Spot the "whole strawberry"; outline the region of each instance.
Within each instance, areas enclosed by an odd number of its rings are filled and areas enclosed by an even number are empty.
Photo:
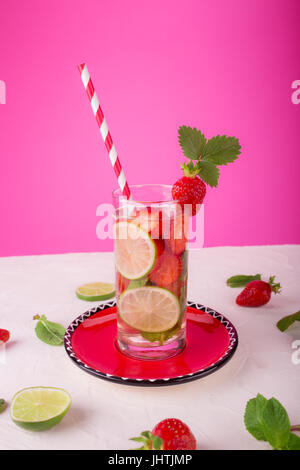
[[[183,210],[186,204],[190,205],[191,213],[190,215],[193,216],[198,212],[206,194],[206,186],[204,182],[197,176],[184,176],[175,183],[172,188],[172,196],[174,200],[179,200]]]
[[[242,292],[238,296],[236,299],[236,303],[241,306],[252,307],[258,307],[264,305],[269,302],[272,292],[279,293],[281,288],[280,283],[274,283],[275,276],[271,276],[268,282],[260,280],[254,280],[248,283]]]
[[[164,419],[155,426],[152,433],[148,431],[142,432],[140,437],[132,438],[132,440],[143,443],[143,447],[138,450],[196,450],[196,439],[195,437],[187,425],[178,419],[170,418],[172,419]]]
[[[0,329],[0,344],[1,342],[6,343],[10,338],[10,332],[8,330],[4,329]]]
[[[186,126],[181,126],[178,131],[178,141],[185,156],[189,159],[188,163],[180,164],[185,175],[173,185],[172,192],[172,196],[174,200],[179,200],[184,209],[185,204],[191,205],[188,212],[192,217],[198,212],[206,194],[206,184],[212,187],[218,186],[219,172],[218,167],[232,162],[237,159],[241,148],[238,139],[224,135],[218,135],[208,140],[200,130]]]

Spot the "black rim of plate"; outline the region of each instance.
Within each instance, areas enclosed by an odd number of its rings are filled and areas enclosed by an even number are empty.
[[[92,308],[76,318],[69,326],[66,331],[64,341],[65,348],[67,353],[73,362],[79,367],[90,374],[102,379],[114,382],[128,385],[153,387],[158,386],[163,386],[174,385],[191,381],[204,377],[214,372],[219,369],[231,359],[238,345],[238,334],[233,324],[225,317],[213,309],[206,307],[201,304],[190,301],[187,302],[187,306],[200,310],[210,315],[220,321],[225,327],[228,333],[230,340],[228,347],[224,354],[214,363],[207,367],[186,375],[176,377],[160,379],[135,379],[111,375],[92,368],[80,360],[76,355],[72,347],[72,336],[78,326],[88,318],[99,312],[115,306],[117,301],[113,300],[101,304]]]

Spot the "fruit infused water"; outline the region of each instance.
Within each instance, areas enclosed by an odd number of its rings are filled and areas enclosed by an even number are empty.
[[[116,271],[116,288],[118,319],[118,346],[123,353],[131,357],[146,360],[156,360],[169,358],[181,352],[185,346],[186,326],[187,266],[188,259],[187,246],[187,231],[188,219],[179,201],[172,200],[171,186],[163,185],[130,186],[131,199],[127,200],[118,189],[113,193],[116,210],[114,229],[114,247]]]

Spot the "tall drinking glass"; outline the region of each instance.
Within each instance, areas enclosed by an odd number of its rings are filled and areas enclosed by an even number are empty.
[[[144,360],[156,360],[165,359],[179,354],[185,346],[186,324],[187,266],[188,266],[187,245],[188,216],[186,215],[180,202],[172,200],[171,186],[165,185],[130,185],[131,199],[127,200],[119,189],[112,192],[115,209],[114,246],[116,273],[116,287],[118,318],[118,330],[117,341],[119,349],[128,356]]]

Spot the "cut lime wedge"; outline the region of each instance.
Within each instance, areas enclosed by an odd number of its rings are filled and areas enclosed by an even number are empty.
[[[163,332],[170,329],[175,326],[180,316],[180,305],[176,296],[171,292],[162,288],[149,286],[132,289],[128,289],[122,293],[118,301],[118,308],[119,314],[122,320],[131,327],[142,332],[155,333]]]
[[[146,276],[150,272],[154,265],[157,255],[156,250],[156,246],[149,233],[144,230],[140,227],[133,223],[125,221],[120,221],[115,224],[114,229],[115,260],[117,269],[123,277],[132,280],[138,279]]]
[[[15,424],[25,429],[33,431],[40,431],[49,429],[60,422],[67,412],[71,404],[71,397],[68,392],[62,389],[50,387],[35,387],[31,388],[25,388],[15,394],[11,403],[10,412],[11,417]]]
[[[100,301],[109,299],[115,296],[115,287],[113,284],[100,282],[91,283],[85,284],[81,286],[76,289],[76,294],[79,299],[89,301]]]

